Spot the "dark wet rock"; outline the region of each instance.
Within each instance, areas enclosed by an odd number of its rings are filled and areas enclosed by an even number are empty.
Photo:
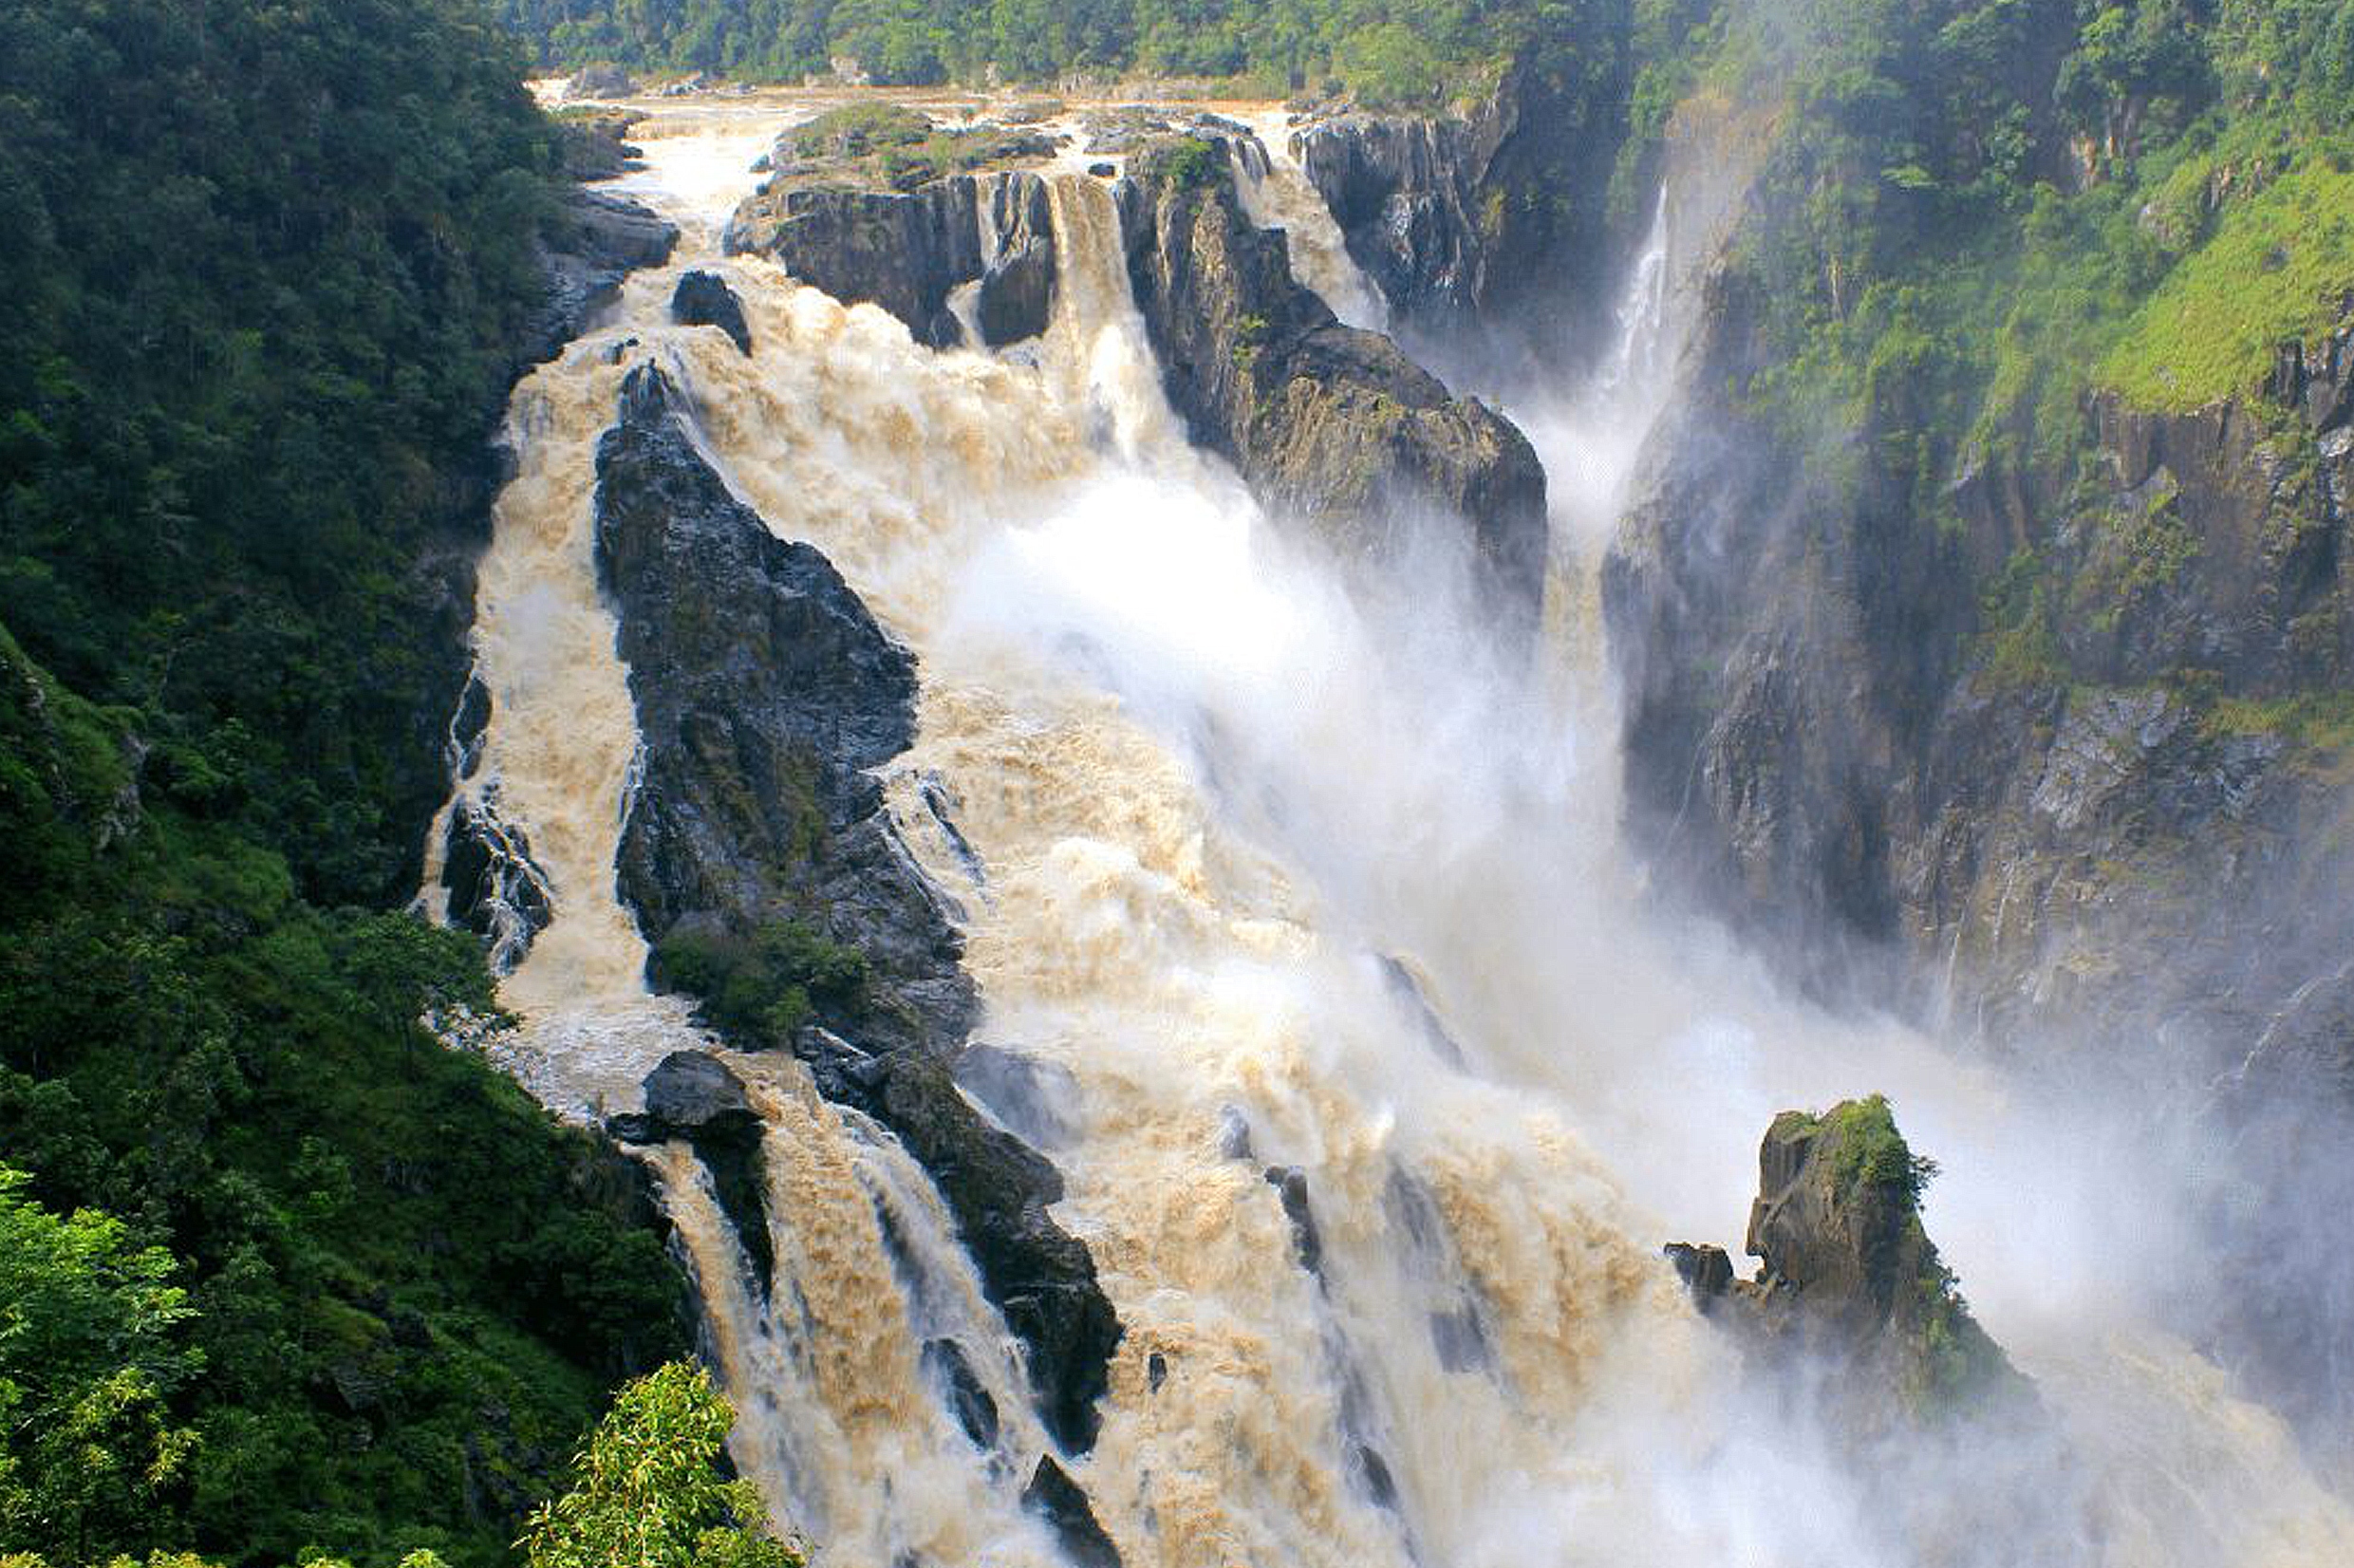
[[[1252,1134],[1248,1116],[1238,1107],[1230,1105],[1222,1108],[1219,1119],[1218,1147],[1223,1157],[1229,1159],[1248,1161],[1254,1158]]]
[[[1719,1300],[1730,1292],[1736,1277],[1733,1263],[1723,1248],[1712,1245],[1673,1242],[1662,1249],[1703,1313],[1712,1311]]]
[[[1023,1504],[1045,1520],[1053,1530],[1066,1557],[1078,1568],[1118,1568],[1122,1560],[1115,1546],[1101,1527],[1085,1494],[1052,1456],[1043,1456],[1023,1492]]]
[[[550,282],[547,302],[525,330],[517,360],[519,367],[551,359],[583,331],[593,317],[619,297],[620,285],[633,271],[664,264],[679,239],[677,228],[640,205],[604,193],[574,187],[566,194],[541,242],[541,263]]]
[[[1429,1323],[1434,1352],[1444,1371],[1451,1372],[1468,1372],[1492,1369],[1493,1355],[1480,1314],[1473,1304],[1467,1304],[1429,1315]]]
[[[1389,955],[1377,955],[1377,961],[1386,989],[1410,1016],[1434,1055],[1450,1066],[1462,1069],[1467,1060],[1461,1046],[1452,1036],[1429,1003],[1419,980],[1404,962]]]
[[[1092,1445],[1119,1327],[1086,1250],[1046,1213],[1063,1188],[1051,1163],[966,1101],[950,1073],[978,1013],[956,929],[890,824],[872,773],[913,740],[914,665],[818,551],[775,539],[701,459],[683,424],[684,403],[659,370],[647,365],[625,382],[620,421],[600,445],[597,531],[600,575],[615,604],[645,753],[621,848],[620,888],[654,945],[662,979],[711,997],[724,978],[788,981],[770,962],[813,962],[855,975],[855,983],[807,982],[768,1006],[715,1012],[712,1019],[748,1048],[789,1046],[810,1065],[820,1092],[869,1116],[897,1137],[938,1185],[992,1301],[1023,1344],[1042,1420],[1070,1452]],[[725,976],[711,967],[716,957],[754,955]]]
[[[873,302],[899,318],[920,342],[938,348],[958,345],[962,333],[947,305],[949,293],[962,283],[980,283],[982,327],[993,346],[1042,332],[1051,309],[1055,268],[1049,198],[1043,179],[1023,170],[945,177],[909,192],[795,184],[781,178],[737,209],[723,238],[726,252],[765,254],[796,277],[847,303]]]
[[[1116,165],[1107,162],[1094,162],[1088,165],[1088,172],[1091,176],[1101,178],[1112,178],[1118,174]]]
[[[1043,234],[1025,241],[988,269],[981,279],[977,300],[977,316],[984,342],[991,347],[1000,346],[1044,334],[1051,321],[1056,261],[1051,237]]]
[[[1148,1356],[1147,1372],[1149,1391],[1157,1393],[1166,1381],[1168,1371],[1168,1361],[1163,1353],[1155,1351]]]
[[[1000,1418],[996,1404],[975,1372],[962,1345],[953,1339],[936,1338],[925,1343],[921,1357],[924,1368],[944,1391],[949,1410],[972,1443],[984,1451],[995,1448],[1000,1435]]]
[[[1435,520],[1469,530],[1464,541],[1484,601],[1506,623],[1532,626],[1541,596],[1546,533],[1544,476],[1531,446],[1512,424],[1475,399],[1457,399],[1386,337],[1346,327],[1292,274],[1285,235],[1255,228],[1242,214],[1224,151],[1202,178],[1187,176],[1203,162],[1181,141],[1148,153],[1120,195],[1131,283],[1171,400],[1196,441],[1229,457],[1271,510],[1306,518],[1343,558],[1379,563],[1398,560],[1416,529]]]
[[[1395,1483],[1388,1465],[1379,1452],[1367,1444],[1352,1444],[1349,1453],[1351,1479],[1355,1488],[1380,1508],[1395,1513],[1398,1506],[1398,1495]]]
[[[723,330],[742,354],[751,355],[753,343],[740,300],[719,274],[699,269],[682,275],[674,290],[669,308],[672,320],[682,326],[715,326]]]
[[[596,543],[600,574],[619,611],[618,648],[627,664],[645,746],[645,768],[624,831],[618,881],[656,948],[676,936],[747,942],[785,924],[863,957],[869,976],[854,1000],[816,999],[816,1019],[875,1050],[910,1046],[949,1052],[961,1043],[976,1014],[972,986],[960,967],[961,941],[891,828],[870,770],[901,753],[913,738],[914,665],[819,552],[777,538],[731,495],[692,446],[677,392],[649,365],[625,382],[620,422],[600,442]]]
[[[446,834],[441,876],[450,919],[482,936],[489,944],[493,972],[509,974],[528,950],[531,942],[552,919],[552,900],[546,875],[532,859],[529,840],[520,828],[502,822],[491,801],[461,796],[451,812]]]
[[[491,692],[477,671],[470,674],[450,725],[446,755],[452,776],[461,779],[470,778],[479,765],[481,743],[486,735],[492,711]]]
[[[765,1297],[774,1270],[774,1250],[770,1235],[761,1121],[740,1079],[722,1062],[703,1052],[684,1051],[668,1054],[643,1080],[644,1110],[607,1118],[607,1130],[621,1143],[641,1145],[684,1139],[711,1176],[713,1189],[749,1261],[753,1285]]]
[[[1303,1171],[1297,1167],[1270,1167],[1264,1173],[1265,1180],[1277,1190],[1281,1206],[1290,1223],[1295,1256],[1299,1265],[1313,1273],[1320,1273],[1322,1258],[1320,1236],[1311,1209],[1308,1182]]]

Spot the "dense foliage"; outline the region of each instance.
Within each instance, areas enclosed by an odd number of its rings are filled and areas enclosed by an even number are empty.
[[[415,743],[441,674],[420,628],[451,616],[449,575],[419,565],[478,498],[485,424],[503,398],[516,329],[542,299],[532,245],[546,199],[551,134],[520,86],[514,49],[469,0],[0,0],[0,193],[11,228],[0,272],[15,323],[0,375],[0,617],[34,658],[84,696],[139,708],[155,775],[195,811],[249,822],[287,850],[303,892],[327,902],[395,898],[413,854],[417,793],[438,790],[438,756]]]
[[[1409,4],[1396,0],[505,0],[508,19],[548,67],[613,61],[636,69],[719,72],[745,79],[794,81],[850,64],[879,84],[925,84],[998,76],[1044,83],[1074,73],[1240,78],[1260,93],[1342,85],[1378,103],[1429,103],[1475,93],[1505,58],[1528,45],[1591,44],[1588,12],[1623,14],[1624,6],[1591,7],[1565,0],[1508,0],[1503,4]]]
[[[468,0],[0,0],[0,180],[10,220],[0,288],[18,309],[0,376],[0,1545],[75,1562],[159,1549],[284,1562],[311,1548],[379,1561],[428,1545],[460,1565],[495,1561],[615,1379],[677,1351],[679,1282],[621,1169],[474,1056],[445,1048],[425,1020],[478,1036],[498,1023],[476,944],[401,912],[439,775],[439,733],[456,694],[491,420],[543,286],[533,252],[553,157],[509,44]]]
[[[519,1543],[529,1568],[798,1568],[804,1553],[771,1535],[765,1508],[750,1483],[727,1477],[724,1446],[734,1414],[701,1370],[674,1361],[623,1388],[571,1465],[569,1487],[535,1510]],[[169,1260],[121,1250],[119,1225],[104,1217],[83,1214],[65,1223],[9,1196],[10,1175],[0,1167],[0,1237],[28,1240],[33,1251],[13,1274],[35,1290],[30,1311],[9,1326],[28,1325],[78,1350],[96,1345],[95,1365],[30,1370],[52,1386],[77,1387],[87,1401],[105,1404],[113,1385],[150,1386],[149,1362],[162,1357],[157,1329],[181,1314],[175,1294],[156,1282]],[[109,1568],[216,1568],[195,1554],[158,1551],[141,1559],[118,1555]],[[0,1568],[43,1568],[96,1559],[78,1553],[54,1557],[24,1552],[0,1553]],[[427,1548],[403,1554],[397,1568],[450,1568],[444,1558]],[[306,1568],[351,1568],[346,1559],[313,1556]],[[12,1534],[31,1539],[18,1515],[0,1512]],[[115,1456],[91,1450],[101,1484]],[[61,1487],[78,1484],[71,1474],[50,1474],[43,1479]],[[19,1385],[0,1375],[0,1399],[15,1394]],[[18,1493],[0,1490],[0,1510],[13,1506]],[[10,1357],[12,1370],[25,1372],[28,1354]],[[0,1466],[0,1488],[16,1479]]]

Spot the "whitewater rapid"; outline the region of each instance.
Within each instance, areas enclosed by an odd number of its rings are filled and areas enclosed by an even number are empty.
[[[631,191],[682,226],[673,265],[631,278],[608,318],[516,389],[508,432],[519,457],[482,569],[476,651],[494,713],[468,792],[527,834],[556,912],[501,990],[525,1023],[500,1058],[553,1108],[588,1118],[635,1104],[637,1079],[672,1049],[719,1049],[643,980],[645,947],[613,885],[638,737],[591,548],[595,449],[628,369],[651,358],[687,393],[705,457],[776,534],[815,544],[921,663],[917,743],[882,780],[910,849],[962,910],[986,1040],[1055,1084],[1060,1223],[1085,1241],[1125,1328],[1095,1450],[1069,1465],[1130,1568],[1891,1563],[1885,1536],[1821,1436],[1762,1399],[1657,1255],[1668,1238],[1734,1241],[1755,1180],[1754,1142],[1775,1111],[1881,1089],[1952,1175],[1932,1194],[1931,1223],[1985,1318],[2101,1457],[2103,1529],[2089,1559],[2126,1568],[2327,1562],[2354,1522],[2302,1469],[2279,1424],[2131,1316],[2129,1289],[2097,1269],[2045,1275],[2041,1246],[2083,1245],[2123,1204],[1998,1082],[1901,1029],[1815,1015],[1708,935],[1654,929],[1614,838],[1613,759],[1594,684],[1529,677],[1482,653],[1468,604],[1401,618],[1357,602],[1261,514],[1232,473],[1186,445],[1130,302],[1109,191],[1083,174],[1056,177],[1056,314],[1037,364],[922,347],[878,308],[844,306],[758,260],[717,255],[719,223],[787,113],[650,103]],[[843,1568],[1058,1562],[1019,1489],[1051,1443],[1028,1409],[1017,1347],[985,1302],[936,1192],[885,1132],[819,1098],[797,1062],[726,1054],[763,1112],[775,1275],[764,1298],[686,1146],[657,1149],[655,1168],[707,1310],[707,1349],[740,1413],[734,1453],[778,1513]],[[1577,492],[1619,487],[1637,431],[1576,424],[1592,403],[1564,399],[1553,457]],[[743,301],[755,351],[666,318],[679,272],[717,269]],[[922,1347],[959,1343],[1004,1421],[988,1451],[964,1437]],[[1270,1168],[1301,1173],[1320,1257],[1308,1268]],[[1658,353],[1633,344],[1625,398],[1655,397]],[[946,799],[974,861],[952,851],[917,800]],[[1269,159],[1252,202],[1303,198]],[[2021,1226],[2027,1184],[2068,1212]],[[1295,258],[1317,255],[1312,217],[1294,216]]]

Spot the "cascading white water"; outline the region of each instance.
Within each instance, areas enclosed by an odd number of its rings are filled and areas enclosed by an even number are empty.
[[[631,281],[613,319],[518,389],[513,424],[521,457],[484,570],[478,648],[495,705],[477,784],[528,833],[557,911],[502,993],[530,1021],[509,1059],[550,1103],[575,1112],[626,1103],[645,1068],[697,1035],[676,1005],[644,993],[644,947],[613,891],[613,861],[637,737],[588,547],[594,445],[628,365],[654,355],[689,394],[705,452],[775,532],[817,545],[922,663],[918,741],[885,780],[890,801],[939,791],[986,880],[907,821],[909,842],[964,906],[986,1040],[1061,1084],[1063,1223],[1087,1242],[1125,1326],[1098,1446],[1074,1472],[1130,1566],[1885,1563],[1891,1549],[1846,1474],[1787,1413],[1760,1409],[1728,1346],[1691,1313],[1655,1250],[1669,1236],[1727,1238],[1752,1186],[1754,1140],[1775,1110],[1884,1088],[1949,1170],[1931,1218],[1992,1330],[2022,1353],[2098,1461],[2115,1568],[2322,1561],[2354,1522],[2300,1469],[2276,1423],[2131,1323],[2130,1257],[2100,1255],[2126,1204],[2001,1086],[1900,1030],[1831,1020],[1784,1000],[1737,955],[1644,925],[1611,832],[1608,757],[1555,693],[1471,660],[1443,606],[1396,623],[1355,602],[1262,519],[1232,475],[1185,446],[1132,309],[1107,191],[1083,176],[1056,177],[1057,315],[1037,365],[925,350],[873,308],[847,308],[760,263],[707,253],[726,182],[704,167],[749,145],[655,104],[639,191],[682,218],[690,239],[676,266]],[[684,1146],[659,1152],[665,1196],[704,1292],[714,1354],[739,1409],[738,1461],[837,1564],[1024,1564],[1053,1554],[1014,1499],[1045,1441],[935,1195],[886,1137],[817,1099],[796,1063],[732,1056],[764,1115],[777,1270],[764,1297]],[[756,349],[667,323],[662,303],[686,265],[719,266],[743,300]],[[1006,1421],[987,1453],[956,1428],[920,1353],[930,1337],[959,1340]],[[1270,1167],[1300,1173],[1317,1252],[1310,1270]],[[2230,1506],[2179,1540],[2162,1522],[2187,1491]],[[2064,1211],[2021,1228],[2019,1190]],[[2095,1264],[2048,1279],[2055,1250]]]

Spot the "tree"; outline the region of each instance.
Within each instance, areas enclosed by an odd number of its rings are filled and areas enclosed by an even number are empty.
[[[137,1247],[120,1220],[87,1209],[61,1218],[24,1197],[28,1176],[0,1165],[0,1536],[68,1561],[89,1560],[137,1536],[143,1513],[179,1484],[194,1446],[194,1433],[170,1420],[168,1398],[197,1370],[199,1358],[185,1343],[180,1325],[193,1315],[182,1291],[169,1282],[175,1262],[162,1249]]]
[[[764,1533],[765,1510],[750,1482],[723,1480],[718,1464],[734,1414],[701,1370],[673,1362],[626,1386],[572,1465],[573,1489],[535,1511],[521,1542],[530,1568],[801,1568],[799,1551]]]

